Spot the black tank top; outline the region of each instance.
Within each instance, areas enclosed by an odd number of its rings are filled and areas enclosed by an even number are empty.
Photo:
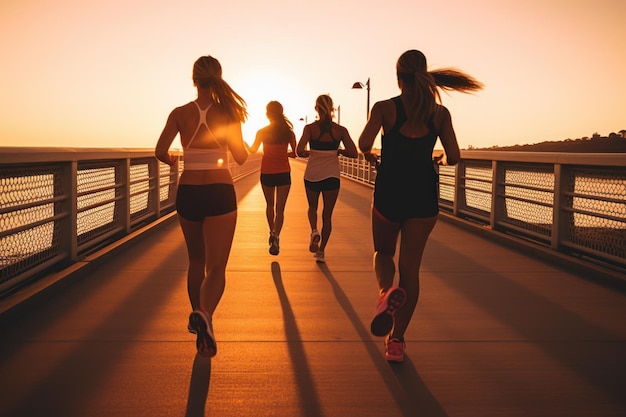
[[[311,139],[309,142],[310,149],[319,150],[338,150],[341,141],[336,140],[332,132],[332,124],[322,123],[319,121],[315,122],[318,126],[320,130],[319,136],[315,139]],[[332,140],[320,140],[325,133],[329,134]]]
[[[400,129],[407,120],[407,116],[401,100],[399,96],[392,99],[396,108],[396,120],[391,129],[382,136],[381,164],[378,168],[378,177],[382,174],[384,178],[390,181],[408,184],[418,181],[433,180],[435,171],[432,160],[433,149],[438,137],[432,117],[427,121],[428,131],[423,137],[411,138],[400,133]]]
[[[408,218],[422,218],[434,216],[438,213],[438,175],[435,170],[432,160],[432,152],[438,136],[432,118],[427,123],[428,131],[424,136],[416,138],[407,137],[400,132],[400,128],[406,122],[407,116],[399,96],[393,99],[396,109],[396,120],[392,128],[385,132],[382,138],[381,162],[377,170],[374,194],[374,207],[386,218],[395,222],[400,222]]]

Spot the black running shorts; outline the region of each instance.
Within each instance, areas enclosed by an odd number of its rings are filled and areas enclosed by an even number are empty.
[[[237,209],[237,203],[235,190],[233,184],[216,183],[211,184],[197,185],[182,184],[178,186],[176,201],[176,207],[179,215],[188,221],[200,222],[207,217],[217,216],[229,213]]]

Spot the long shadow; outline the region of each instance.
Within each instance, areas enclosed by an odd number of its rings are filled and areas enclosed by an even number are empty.
[[[296,322],[295,317],[283,284],[281,271],[279,262],[274,261],[271,265],[271,269],[273,278],[282,308],[288,350],[295,373],[301,409],[306,416],[315,417],[324,417],[320,404],[319,396],[312,378],[312,373],[304,350],[301,336]]]
[[[44,314],[47,322],[51,322],[63,316],[73,309],[75,304],[79,303],[82,298],[81,292],[72,290],[88,285],[94,287],[90,290],[95,293],[108,282],[105,276],[100,279],[94,279],[98,274],[94,272],[87,277],[79,279],[68,279],[63,283],[56,285],[54,295],[43,299],[38,306],[40,310],[45,310],[48,303],[55,303],[54,307]],[[16,339],[33,338],[32,329],[38,327],[39,316],[33,314],[23,315],[16,318],[11,314],[5,315],[14,321],[7,320],[4,315],[0,321],[0,331],[4,336],[10,334]],[[238,201],[242,199],[258,185],[258,175],[250,174],[238,179],[235,183]],[[0,362],[9,357],[16,347],[13,343],[7,344],[8,337],[4,337],[0,346]],[[113,258],[111,262],[101,263],[110,269],[112,264],[125,265],[124,253]],[[164,233],[179,228],[178,221],[174,221],[157,233]],[[64,297],[64,302],[57,302],[59,297]],[[139,244],[146,245],[146,242],[142,240]],[[161,263],[166,266],[167,260]],[[128,249],[132,251],[136,245]],[[180,249],[184,251],[184,244]],[[159,270],[156,265],[154,271]],[[14,322],[19,319],[19,323]]]
[[[448,277],[441,273],[440,279],[470,300],[492,316],[505,323],[519,335],[523,342],[532,343],[582,377],[591,385],[602,391],[618,403],[626,404],[623,385],[623,376],[626,372],[626,361],[623,351],[626,341],[614,334],[542,296],[508,279],[501,274],[490,270],[462,252],[458,251],[434,237],[430,239],[427,251],[445,253],[447,257],[455,259],[455,263],[464,265],[466,270],[479,271],[472,279]],[[437,266],[429,266],[429,257],[425,256],[424,268],[436,270]],[[538,334],[550,336],[542,340],[537,339]],[[585,294],[580,294],[582,301]]]
[[[196,354],[193,364],[188,398],[185,417],[205,417],[205,409],[207,401],[211,375],[211,370],[212,360]]]
[[[163,280],[163,271],[171,270],[172,275],[186,276],[182,272],[167,267],[187,256],[182,240],[179,247],[173,248],[171,253],[154,265],[152,271],[123,299],[118,301],[118,308],[102,319],[101,324],[77,340],[61,341],[72,346],[57,363],[53,364],[42,379],[36,382],[22,398],[14,399],[10,409],[0,410],[0,414],[9,416],[52,415],[74,416],[90,414],[84,412],[86,402],[100,393],[101,384],[107,379],[107,375],[125,355],[125,349],[116,349],[120,345],[117,340],[107,340],[102,335],[113,333],[122,326],[127,334],[140,333],[146,323],[158,316],[160,307],[170,296],[179,282],[178,278]],[[0,344],[0,364],[10,362],[28,341],[37,340],[37,330],[52,325],[63,318],[82,302],[85,293],[98,294],[112,276],[116,274],[116,265],[122,267],[140,248],[154,244],[147,241],[134,245],[86,277],[56,286],[53,298],[42,299],[34,309],[19,317],[19,321],[11,323],[0,322],[1,339]],[[202,393],[204,383],[207,390],[211,366],[195,361],[187,413],[197,413],[200,402],[207,399]],[[239,201],[258,184],[258,176],[251,174],[235,181]],[[104,351],[94,347],[108,344],[113,348]],[[179,227],[176,221],[167,229]],[[159,282],[158,286],[151,285],[150,282]],[[201,380],[206,377],[206,384]]]
[[[211,376],[212,360],[196,354],[193,364],[186,410],[185,417],[204,417],[207,402]],[[258,180],[258,175],[253,173],[238,179],[235,183],[238,203],[250,192],[257,186]]]
[[[374,344],[367,342],[371,337],[369,330],[361,322],[360,318],[353,307],[349,299],[325,263],[317,263],[318,266],[332,287],[336,299],[356,330],[377,370],[391,393],[397,406],[406,417],[415,416],[442,417],[448,416],[437,400],[428,389],[419,376],[410,358],[400,365],[390,366],[394,372],[390,372],[390,367]],[[403,391],[397,389],[398,381],[402,387]]]
[[[101,323],[78,340],[61,341],[71,347],[58,362],[52,365],[45,376],[9,409],[1,410],[7,416],[53,415],[72,416],[85,415],[85,402],[99,395],[102,383],[107,380],[107,375],[125,355],[124,342],[107,339],[101,335],[116,334],[122,326],[125,334],[141,333],[146,323],[158,316],[160,307],[171,295],[180,280],[174,279],[163,280],[163,270],[168,270],[167,266],[175,264],[184,252],[184,247],[173,249],[169,256],[163,258],[141,282],[137,282],[134,289],[122,299],[116,300],[118,308],[103,318]],[[139,244],[120,255],[111,263],[87,278],[73,283],[51,299],[42,303],[37,310],[32,310],[10,329],[3,329],[2,342],[6,349],[2,349],[0,361],[5,362],[10,359],[13,353],[26,343],[37,339],[36,329],[44,328],[61,319],[81,302],[84,293],[97,294],[115,272],[114,267],[133,257],[146,244]],[[171,270],[173,275],[185,276],[177,270]],[[111,349],[103,350],[101,346],[111,344]],[[160,283],[155,286],[150,283]]]
[[[401,407],[405,415],[432,417],[447,417],[448,415],[437,400],[428,389],[416,369],[409,355],[405,355],[405,359],[403,363],[391,363],[390,367],[398,381],[400,388],[404,393],[404,395]]]
[[[364,185],[358,184],[364,188],[362,189],[370,194],[363,195],[363,193],[357,193],[353,191],[348,187],[342,187],[339,194],[341,201],[349,205],[353,209],[359,212],[364,218],[369,219],[371,214],[373,188],[368,187]],[[341,179],[344,181],[351,181],[349,180]]]

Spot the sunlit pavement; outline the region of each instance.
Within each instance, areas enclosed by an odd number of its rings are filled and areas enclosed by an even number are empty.
[[[94,258],[93,273],[71,276],[67,283],[34,302],[23,304],[0,329],[0,416],[308,416],[312,417],[443,416],[626,416],[626,325],[626,305],[623,294],[471,233],[447,221],[439,220],[427,248],[421,275],[421,299],[407,335],[406,361],[402,364],[386,363],[382,339],[369,334],[369,323],[375,308],[377,288],[371,265],[372,249],[369,216],[372,189],[343,179],[325,264],[317,264],[308,250],[309,231],[302,175],[304,164],[293,161],[293,182],[278,256],[269,256],[265,204],[256,173],[237,182],[240,205],[236,235],[227,273],[227,289],[213,321],[219,350],[212,360],[196,357],[194,336],[187,332],[186,251],[176,220],[169,221],[140,240]]]

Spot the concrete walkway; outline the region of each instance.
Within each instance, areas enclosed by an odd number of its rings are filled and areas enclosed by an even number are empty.
[[[219,354],[210,361],[196,356],[194,338],[186,330],[189,307],[186,291],[186,254],[182,235],[174,218],[142,239],[96,254],[91,260],[91,274],[74,274],[62,285],[13,311],[0,328],[0,416],[109,417],[113,416],[344,417],[444,416],[511,417],[626,416],[626,302],[624,294],[488,240],[443,220],[438,223],[427,248],[422,271],[422,296],[407,336],[407,358],[403,364],[387,364],[382,340],[369,334],[369,323],[376,304],[377,288],[371,265],[372,246],[369,224],[371,189],[344,179],[336,210],[326,264],[317,264],[307,249],[309,231],[302,177],[303,163],[293,162],[293,183],[278,257],[268,254],[265,204],[256,173],[237,183],[240,205],[237,231],[227,274],[227,288],[214,319]]]

